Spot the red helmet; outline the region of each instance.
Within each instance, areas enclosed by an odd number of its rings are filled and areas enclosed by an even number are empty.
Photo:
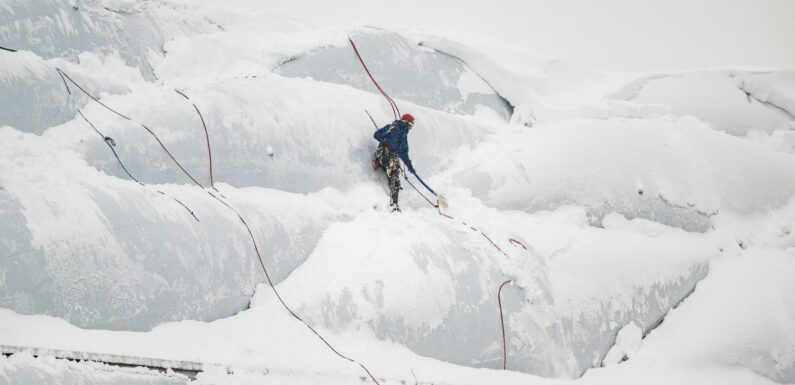
[[[406,122],[414,123],[414,117],[410,114],[406,113],[401,116],[401,120],[408,121]]]

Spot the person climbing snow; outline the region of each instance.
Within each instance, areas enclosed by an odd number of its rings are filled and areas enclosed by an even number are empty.
[[[390,195],[390,208],[392,212],[399,211],[398,199],[399,191],[401,188],[399,179],[401,170],[400,165],[400,159],[405,164],[409,172],[415,173],[413,166],[408,153],[409,150],[407,138],[408,133],[414,125],[414,117],[410,114],[404,114],[400,119],[375,131],[373,136],[379,143],[372,160],[374,170],[379,168],[385,172],[387,176]]]

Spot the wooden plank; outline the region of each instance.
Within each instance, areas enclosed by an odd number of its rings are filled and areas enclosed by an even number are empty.
[[[141,367],[164,373],[172,372],[184,375],[190,379],[195,380],[198,373],[203,371],[203,364],[195,362],[149,358],[102,353],[86,352],[52,349],[33,347],[24,347],[8,345],[0,345],[0,353],[6,356],[10,356],[14,354],[25,353],[30,354],[35,357],[44,356],[78,362],[86,361],[95,362],[120,367]]]
[[[131,368],[140,367],[166,374],[171,372],[183,375],[191,380],[196,380],[198,373],[202,372],[205,364],[196,362],[140,357],[103,353],[85,352],[34,347],[26,347],[0,344],[0,354],[8,356],[21,353],[29,354],[35,357],[52,357],[77,362],[94,362],[122,368]],[[379,377],[378,381],[383,385],[391,384],[410,385],[443,385],[439,383],[414,380],[389,379]],[[289,371],[285,373],[277,371],[265,370],[252,370],[230,366],[226,366],[227,372],[232,375],[236,373],[258,373],[262,375],[276,374],[289,375]],[[357,377],[363,383],[373,383],[368,377]]]

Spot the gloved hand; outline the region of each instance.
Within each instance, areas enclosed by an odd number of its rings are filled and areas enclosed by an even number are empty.
[[[409,172],[413,174],[415,174],[416,173],[413,167],[411,166],[409,166],[408,169]]]

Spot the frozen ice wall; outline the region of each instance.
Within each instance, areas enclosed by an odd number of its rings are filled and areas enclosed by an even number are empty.
[[[395,33],[377,30],[367,30],[351,36],[375,79],[391,97],[403,100],[444,112],[472,115],[482,113],[508,120],[513,112],[513,107],[495,92],[488,83],[459,59],[434,50],[413,44],[405,38]],[[350,46],[323,47],[289,59],[274,69],[277,74],[293,77],[307,77],[314,80],[348,85],[373,92],[379,93],[365,72]]]
[[[0,51],[0,86],[4,90],[0,95],[0,102],[4,107],[0,112],[0,124],[14,126],[23,131],[39,134],[52,125],[64,122],[72,118],[74,113],[74,104],[65,92],[57,72],[42,59],[29,52],[21,52],[13,54],[5,51]]]
[[[76,61],[80,53],[87,52],[103,53],[118,52],[129,65],[139,68],[151,79],[153,74],[149,60],[152,54],[161,54],[164,41],[184,32],[206,31],[215,28],[205,23],[196,23],[182,16],[180,6],[171,4],[157,6],[149,3],[123,0],[91,0],[83,1],[51,0],[3,0],[0,4],[0,39],[7,48],[32,52],[46,59],[59,58]],[[157,13],[152,12],[152,7],[157,7]],[[169,21],[164,23],[164,17]]]
[[[64,93],[64,86],[54,69],[64,65],[64,61],[81,63],[89,67],[99,61],[98,57],[110,56],[135,69],[138,75],[153,81],[154,73],[149,59],[163,54],[163,45],[166,40],[182,34],[211,30],[216,28],[203,21],[192,20],[181,16],[178,6],[160,6],[155,13],[149,3],[125,1],[8,0],[1,0],[0,5],[0,43],[3,47],[20,51],[15,54],[0,49],[0,86],[4,91],[0,96],[0,102],[5,107],[0,110],[0,125],[10,125],[20,130],[40,134],[48,127],[65,122],[74,116],[74,100]],[[92,92],[100,90],[106,91],[127,92],[126,86],[116,87],[119,79],[103,79],[89,88]]]
[[[246,307],[255,284],[264,279],[249,236],[236,215],[199,188],[187,186],[142,186],[132,181],[108,176],[87,166],[77,154],[54,145],[49,135],[41,137],[4,127],[0,132],[5,149],[0,156],[0,196],[2,200],[2,272],[0,276],[0,305],[24,313],[41,313],[62,317],[77,325],[94,328],[144,330],[168,320],[193,319],[214,319],[231,315]],[[228,189],[229,204],[246,214],[272,277],[277,283],[307,257],[309,250],[327,224],[341,215],[329,206],[301,196],[270,190],[256,192]]]

